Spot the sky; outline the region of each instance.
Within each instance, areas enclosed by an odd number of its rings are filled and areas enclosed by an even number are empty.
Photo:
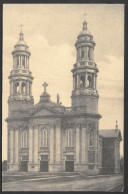
[[[24,25],[22,29],[24,33],[24,38],[28,45],[31,53],[30,62],[30,70],[34,77],[32,89],[35,104],[38,102],[43,91],[42,85],[45,80],[48,84],[47,91],[51,96],[51,100],[56,102],[56,96],[59,92],[61,104],[70,107],[71,105],[71,94],[73,87],[73,83],[71,70],[76,60],[76,50],[74,45],[78,35],[82,29],[82,24],[85,18],[84,14],[87,13],[86,20],[88,23],[88,29],[91,33],[96,43],[94,54],[94,58],[99,70],[97,84],[99,95],[98,111],[102,116],[99,125],[99,129],[115,129],[116,120],[118,121],[118,125],[123,137],[123,125],[124,118],[123,114],[124,110],[123,108],[124,98],[124,57],[124,4],[5,4],[3,8],[3,88],[2,101],[3,105],[2,116],[2,160],[7,159],[7,124],[5,121],[8,115],[8,106],[7,102],[9,95],[9,82],[8,77],[13,67],[13,62],[11,53],[15,45],[19,38],[20,26],[22,24]],[[123,142],[122,140],[120,152],[123,156]]]

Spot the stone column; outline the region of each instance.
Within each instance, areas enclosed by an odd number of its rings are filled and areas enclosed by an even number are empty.
[[[13,69],[15,69],[15,56],[13,56]]]
[[[84,127],[82,127],[82,134],[81,138],[82,146],[82,163],[85,163],[85,144],[86,138],[85,134],[86,128]]]
[[[10,95],[12,95],[12,81],[10,81]]]
[[[87,60],[87,47],[85,47],[85,60]]]
[[[60,139],[61,141],[61,136],[60,129],[61,131],[60,126],[61,125],[57,125],[56,128],[56,162],[60,162],[60,146],[61,142]]]
[[[34,163],[38,163],[38,127],[35,127],[34,130]]]
[[[28,83],[30,84],[30,96],[32,96],[32,83]]]
[[[10,129],[10,163],[13,163],[13,153],[14,155],[13,150],[13,142],[14,144],[13,137],[13,129]]]
[[[80,146],[80,141],[79,143],[80,137],[80,130],[78,126],[76,129],[76,163],[79,163],[79,154],[80,148],[79,150]]]
[[[95,89],[97,89],[97,75],[95,73]]]
[[[22,68],[21,55],[20,57],[20,68]]]
[[[11,95],[14,95],[14,82],[12,80],[12,86],[11,91]]]
[[[27,81],[27,97],[29,94],[29,81]]]
[[[77,75],[77,88],[79,88],[80,84],[80,77],[81,76]]]
[[[81,49],[77,48],[78,55],[78,59],[77,62],[79,62],[80,56],[80,50]]]
[[[7,145],[8,151],[8,155],[7,160],[9,164],[10,162],[10,129],[8,129],[8,138]]]
[[[18,129],[16,129],[15,132],[15,163],[18,163]]]
[[[27,70],[27,56],[25,56],[25,66]]]
[[[54,159],[53,157],[54,153],[54,127],[53,125],[50,129],[50,141],[49,139],[50,145],[50,163],[53,163]]]
[[[85,87],[87,87],[87,83],[88,75],[86,71],[85,76]]]
[[[29,56],[27,59],[28,64],[27,65],[29,71]]]
[[[90,47],[90,60],[93,61],[93,49],[94,48]]]
[[[85,72],[85,89],[87,87],[87,83],[86,78],[87,76]]]
[[[18,56],[18,65],[19,63],[18,67],[20,68],[20,56]]]
[[[89,60],[88,55],[88,50],[89,48],[87,46],[87,60]]]
[[[93,74],[93,89],[95,89],[95,74]]]
[[[33,151],[33,128],[31,126],[29,129],[29,163],[32,163],[32,159],[33,155],[32,157]]]
[[[21,95],[21,91],[22,83],[23,82],[19,81],[19,92]]]
[[[75,90],[75,76],[73,76],[73,90]]]
[[[23,68],[23,55],[21,55],[21,68]]]
[[[13,163],[15,163],[15,129],[13,129]]]
[[[76,62],[78,62],[78,47],[76,50],[77,53],[76,58]]]

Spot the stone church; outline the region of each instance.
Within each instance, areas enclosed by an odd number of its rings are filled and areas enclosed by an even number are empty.
[[[97,76],[99,71],[97,65],[94,61],[94,53],[95,43],[92,35],[88,30],[86,21],[84,21],[82,30],[78,36],[75,44],[76,50],[76,62],[73,66],[72,72],[73,84],[73,88],[71,96],[71,107],[65,107],[60,102],[59,96],[57,93],[57,102],[53,102],[50,98],[50,96],[47,91],[48,84],[45,81],[43,85],[44,91],[40,96],[40,101],[36,104],[34,104],[34,98],[32,95],[32,84],[34,79],[30,70],[31,68],[29,61],[31,54],[28,46],[24,40],[24,35],[21,29],[18,42],[14,46],[14,50],[12,51],[13,61],[13,68],[9,75],[10,87],[10,95],[8,99],[8,118],[6,119],[8,131],[8,171],[14,171],[45,172],[47,171],[52,172],[67,171],[65,172],[81,171],[88,174],[111,173],[120,173],[120,141],[122,140],[121,133],[116,122],[116,129],[106,130],[99,130],[99,120],[101,116],[98,112],[98,99],[99,97],[97,89]],[[43,70],[42,72],[42,78],[43,76]]]

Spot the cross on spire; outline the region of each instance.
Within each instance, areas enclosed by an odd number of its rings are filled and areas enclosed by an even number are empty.
[[[45,81],[42,85],[44,88],[44,92],[46,92],[46,88],[48,85]]]
[[[25,25],[21,24],[20,27],[22,32],[22,27]]]
[[[85,20],[87,15],[89,15],[85,12],[83,15],[85,18]]]

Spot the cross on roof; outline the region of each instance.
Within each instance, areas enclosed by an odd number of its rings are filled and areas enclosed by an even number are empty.
[[[44,88],[44,92],[46,92],[46,88],[48,85],[45,81],[42,85]]]
[[[86,12],[83,14],[85,18],[86,18],[86,17],[88,14]]]
[[[22,27],[25,25],[21,24],[20,27],[22,32]]]

